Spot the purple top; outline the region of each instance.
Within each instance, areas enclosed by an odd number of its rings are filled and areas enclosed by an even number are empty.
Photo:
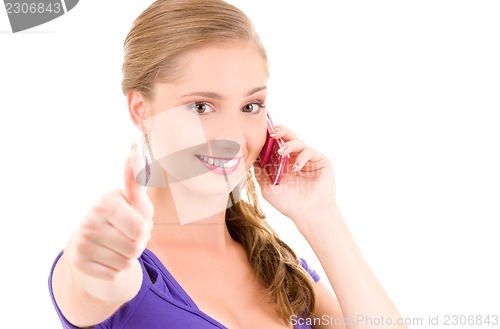
[[[94,327],[98,329],[136,329],[140,328],[157,329],[176,328],[211,329],[219,328],[228,329],[225,326],[201,311],[156,256],[150,250],[146,249],[139,259],[143,271],[144,277],[140,290],[136,296],[119,309],[108,319]],[[78,329],[65,319],[55,301],[52,289],[51,280],[55,265],[62,254],[62,251],[56,259],[52,268],[49,279],[49,288],[51,297],[64,329]],[[321,278],[314,270],[309,268],[305,260],[300,258],[301,264],[316,282]],[[310,325],[299,325],[305,321],[297,321],[297,329],[311,329]]]

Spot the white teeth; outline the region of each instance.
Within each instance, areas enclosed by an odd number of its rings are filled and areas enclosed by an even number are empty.
[[[219,159],[215,159],[204,156],[197,156],[201,159],[211,165],[214,165],[218,167],[231,168],[233,167],[237,164],[238,160],[236,159],[229,160]]]
[[[226,168],[230,168],[235,166],[237,162],[237,160],[233,159],[234,160],[227,161],[222,165]]]

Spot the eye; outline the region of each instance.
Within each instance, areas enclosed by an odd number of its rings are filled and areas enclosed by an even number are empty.
[[[259,113],[261,108],[265,108],[265,105],[262,104],[262,102],[258,101],[255,102],[247,104],[242,108],[243,112],[250,113]]]
[[[203,115],[206,114],[213,112],[211,105],[205,102],[195,102],[188,105],[188,108],[193,111],[197,114]]]

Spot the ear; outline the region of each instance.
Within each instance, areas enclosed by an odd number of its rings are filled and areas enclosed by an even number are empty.
[[[146,118],[146,110],[147,102],[143,95],[138,91],[134,90],[127,93],[127,100],[129,112],[130,117],[136,127],[142,131],[144,129],[143,122]]]

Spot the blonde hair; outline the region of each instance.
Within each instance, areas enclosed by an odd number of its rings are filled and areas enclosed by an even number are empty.
[[[122,82],[122,90],[125,95],[128,90],[138,90],[147,98],[151,96],[152,86],[155,82],[171,82],[179,76],[179,59],[188,51],[215,43],[235,41],[252,41],[265,60],[267,69],[267,56],[263,46],[249,19],[239,9],[220,0],[158,0],[145,10],[135,21],[124,43],[124,62],[122,68],[123,77]]]
[[[124,42],[124,55],[122,88],[123,94],[136,89],[146,98],[152,97],[152,88],[155,82],[171,82],[181,75],[180,60],[185,52],[216,43],[236,41],[248,41],[253,43],[262,56],[267,67],[267,58],[265,50],[251,22],[245,14],[235,7],[221,0],[157,0],[137,18]],[[314,309],[315,302],[314,281],[301,265],[297,256],[289,246],[281,240],[273,229],[265,220],[265,216],[259,205],[253,175],[249,170],[244,186],[249,201],[242,200],[239,194],[244,189],[235,189],[229,196],[232,205],[226,210],[226,223],[231,237],[243,246],[254,273],[268,288],[268,297],[287,326],[292,315],[309,317]]]

